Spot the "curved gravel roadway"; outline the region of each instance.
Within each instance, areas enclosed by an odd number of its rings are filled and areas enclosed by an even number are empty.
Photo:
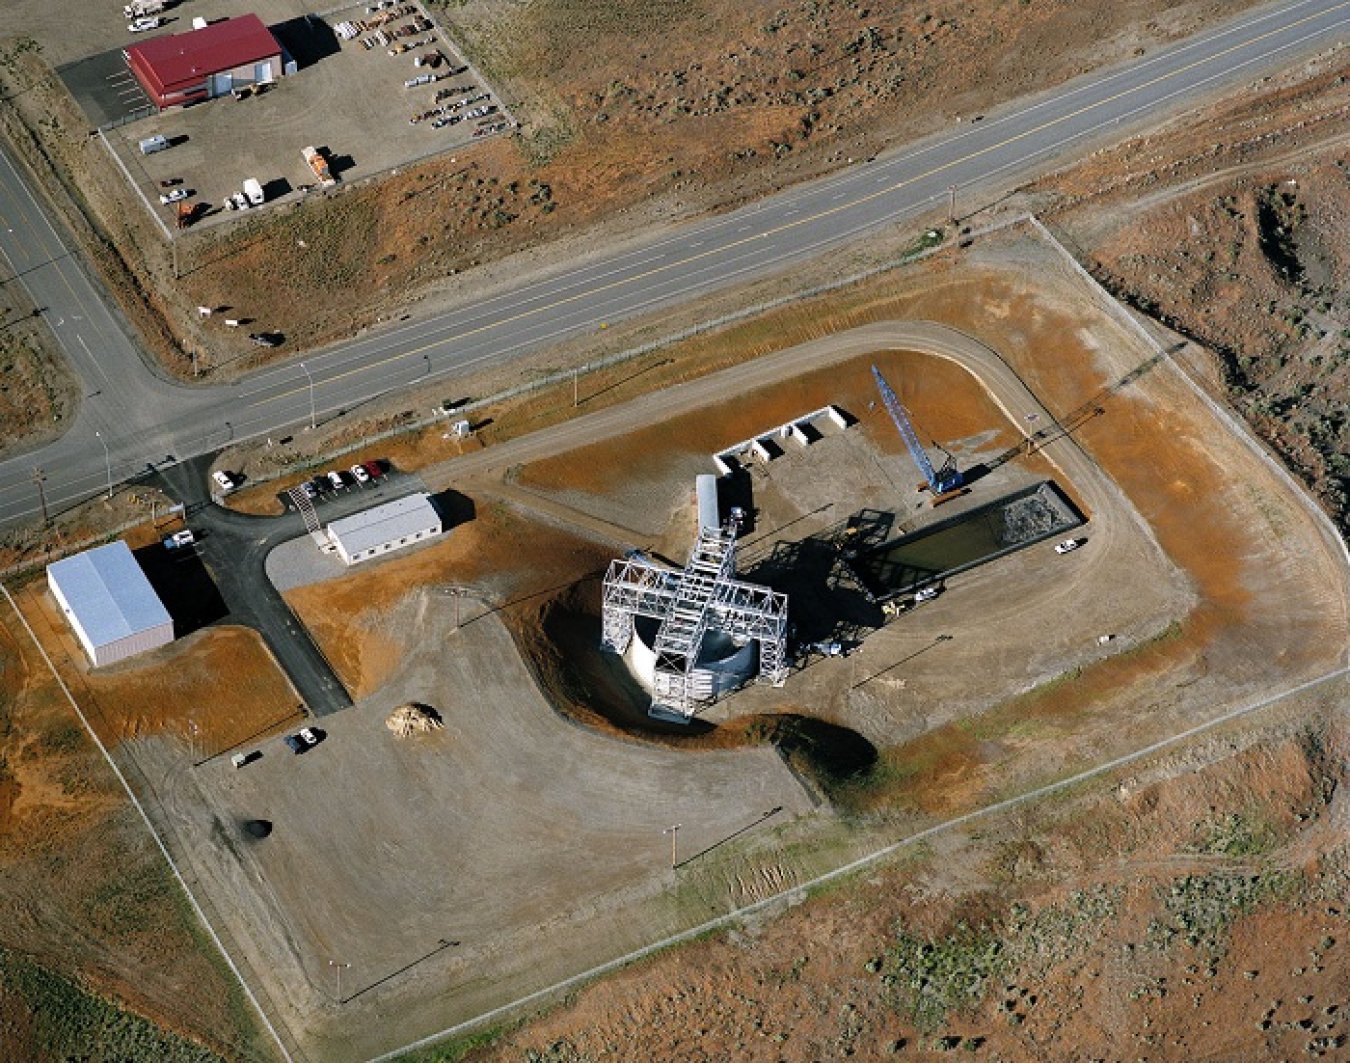
[[[1036,414],[1045,426],[1055,422],[1054,414],[1044,406],[996,351],[961,330],[935,322],[895,321],[863,326],[799,345],[593,413],[583,415],[562,424],[461,456],[422,471],[428,482],[475,477],[503,470],[511,465],[535,461],[633,431],[653,423],[722,404],[728,395],[747,393],[823,367],[843,363],[873,352],[889,350],[913,351],[952,360],[981,381],[1013,425],[1025,424],[1029,414]],[[1092,478],[1096,466],[1069,436],[1064,436],[1041,449],[1075,482]]]
[[[1055,424],[1054,416],[996,351],[971,336],[941,323],[900,321],[878,323],[805,344],[625,404],[574,419],[568,423],[451,460],[423,472],[428,482],[473,480],[491,491],[491,478],[511,467],[622,435],[652,423],[720,404],[732,395],[771,385],[803,372],[846,362],[878,351],[906,350],[949,359],[971,373],[1015,426],[1025,424],[1028,414],[1038,414],[1043,425]],[[1169,750],[1239,719],[1343,680],[1350,668],[1341,663],[1306,679],[1272,671],[1267,690],[1234,694],[1237,703],[1207,720],[1062,779],[947,820],[897,840],[825,874],[613,960],[383,1056],[376,1063],[429,1044],[476,1029],[631,964],[635,960],[781,906],[786,898],[800,897],[822,885],[851,876],[929,838],[1033,802]],[[1070,434],[1047,442],[1039,451],[1062,471],[1092,513],[1094,544],[1109,545],[1110,538],[1137,535],[1120,523],[1126,517],[1153,537],[1131,503]],[[1276,475],[1299,505],[1311,512],[1318,534],[1326,536],[1329,524],[1304,491],[1285,476]],[[1239,444],[1269,464],[1269,458],[1241,425],[1221,416]],[[1330,550],[1339,571],[1339,597],[1344,605],[1350,574],[1343,550]],[[1111,551],[1093,549],[1080,561],[1083,565],[1102,563]],[[1223,414],[1202,394],[1198,396],[1210,415]],[[984,622],[998,624],[1001,618],[985,614]],[[1169,363],[1168,369],[1184,379],[1186,375]]]
[[[589,514],[578,513],[575,519],[559,512],[567,508],[553,499],[543,498],[537,506],[528,493],[501,487],[501,476],[509,467],[539,460],[724,403],[728,395],[745,394],[809,372],[883,351],[909,351],[948,359],[973,375],[1018,432],[1032,414],[1036,423],[1047,428],[1057,423],[1056,413],[1045,406],[997,351],[970,335],[948,325],[922,321],[892,321],[871,324],[812,341],[546,429],[455,458],[420,472],[424,481],[436,492],[453,486],[465,491],[465,481],[473,481],[472,490],[567,520],[601,534],[615,533]],[[1084,580],[1119,559],[1112,547],[1120,538],[1143,536],[1152,544],[1153,536],[1133,505],[1068,432],[1041,444],[1037,453],[1057,467],[1083,504],[1098,548],[1080,552],[1075,564]],[[993,624],[1014,620],[1022,607],[1014,597],[982,606],[984,621]],[[1038,591],[1042,601],[1070,610],[1076,583],[1067,581]]]
[[[519,357],[617,321],[769,274],[897,223],[913,224],[943,208],[950,186],[959,186],[967,202],[990,201],[1026,179],[1340,43],[1350,34],[1350,0],[1287,0],[1234,16],[1196,35],[1001,107],[986,117],[720,216],[665,228],[616,247],[606,244],[551,271],[539,272],[529,254],[503,262],[484,276],[502,279],[489,296],[429,318],[307,354],[304,367],[294,362],[259,372],[237,386],[198,388],[171,385],[147,369],[119,319],[7,161],[0,165],[0,252],[40,308],[85,385],[85,401],[69,434],[32,455],[0,461],[0,527],[33,519],[39,507],[31,475],[34,462],[46,469],[48,502],[58,511],[146,468],[213,451],[236,439],[262,436],[402,388]]]

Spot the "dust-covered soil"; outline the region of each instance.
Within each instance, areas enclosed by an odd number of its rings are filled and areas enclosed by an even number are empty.
[[[874,867],[844,886],[815,894],[794,909],[642,962],[584,990],[552,1013],[468,1054],[426,1052],[414,1058],[579,1063],[634,1059],[790,1061],[969,1058],[993,1060],[1341,1058],[1347,1044],[1344,988],[1350,976],[1347,875],[1344,683],[1337,683],[1262,725],[1231,729],[1059,797],[975,822],[956,832],[906,849],[891,865]]]
[[[957,371],[966,344],[991,347],[1047,413],[1073,430],[1035,451],[1035,469],[1062,477],[1091,516],[1086,549],[1066,558],[1029,551],[951,580],[944,596],[872,634],[848,661],[816,661],[779,691],[757,686],[727,700],[707,718],[725,738],[775,740],[849,818],[850,841],[816,835],[791,863],[773,860],[776,880],[786,885],[833,858],[1048,783],[1338,669],[1344,656],[1345,556],[1334,536],[1254,447],[1237,439],[1173,366],[1119,324],[1052,250],[1023,236],[987,243],[961,273],[937,271],[917,291],[873,290],[868,313],[894,313],[910,299],[966,340],[934,359],[919,338],[887,342],[885,317],[853,341],[847,333],[803,344],[802,365],[836,364],[801,376],[765,359],[594,419],[571,422],[566,454],[526,437],[423,472],[483,501],[504,494],[508,508],[481,506],[495,548],[515,540],[535,565],[579,533],[618,545],[599,529],[657,531],[656,546],[672,552],[689,529],[690,476],[713,450],[836,399],[861,411],[856,429],[770,463],[752,483],[768,539],[802,543],[815,528],[820,506],[860,483],[852,449],[865,466],[895,460],[899,446],[867,399],[871,360],[893,374],[926,431],[972,463],[996,454],[1025,431],[1022,401],[991,372]],[[1252,911],[1257,934],[1286,910],[1302,913],[1292,948],[1327,951],[1327,914],[1313,905],[1334,878],[1292,877],[1262,862],[1268,821],[1289,825],[1294,812],[1255,810],[1243,786],[1219,784],[1223,799],[1147,817],[1153,799],[1138,805],[1140,860],[1171,850],[1252,856],[1235,867],[1202,858],[1143,875],[1132,862],[1080,878],[1101,859],[1060,860],[1059,796],[1028,816],[1023,849],[1004,851],[1008,830],[990,825],[995,855],[959,860],[939,836],[932,862],[875,872],[876,879],[777,923],[652,962],[650,981],[594,990],[595,1008],[613,1013],[615,993],[632,997],[624,1019],[597,1019],[586,1003],[509,1040],[516,1054],[533,1047],[544,1058],[760,1058],[814,1059],[901,1049],[999,1046],[1004,1058],[1113,1056],[1142,1036],[1258,1049],[1266,1041],[1203,1028],[1225,997],[1197,981],[1197,1030],[1163,1009],[1139,1029],[1134,1002],[1166,999],[1189,979],[1260,980],[1224,967],[1229,926]],[[634,690],[613,678],[595,650],[597,596],[579,569],[552,591],[515,604],[517,637],[559,705],[611,712],[605,722],[631,734],[641,729]],[[353,659],[380,659],[392,630],[414,630],[404,602],[381,624],[381,605],[404,586],[395,563],[361,581],[373,607],[334,584],[308,594],[305,614],[331,618],[319,628],[328,647],[354,644]],[[754,725],[772,715],[820,719],[875,750],[833,779],[809,747],[821,734]],[[1298,749],[1309,748],[1316,779],[1287,802],[1303,816],[1304,790],[1330,796],[1339,782],[1338,762],[1316,759],[1329,731],[1314,717],[1280,754],[1297,780]],[[763,895],[737,892],[746,869],[713,859],[689,868],[683,889],[703,897],[716,881],[735,905]],[[1306,1026],[1305,1016],[1271,1019],[1272,1039],[1340,1037],[1334,1010]],[[1083,813],[1094,846],[1119,861],[1134,850],[1093,806]],[[924,518],[906,505],[904,480],[861,500],[892,503],[905,521]],[[773,950],[773,977],[749,954],[764,935],[793,947]],[[1287,969],[1264,967],[1271,991],[1300,977],[1291,951]],[[1081,972],[1096,970],[1101,997],[1075,997]],[[1127,613],[1161,592],[1157,610],[1132,629]],[[1317,998],[1339,978],[1339,966],[1297,995]],[[1237,745],[1256,748],[1253,732],[1235,732]],[[1223,741],[1195,756],[1224,758]]]
[[[1092,271],[1124,299],[1187,336],[1198,339],[1211,356],[1203,368],[1239,412],[1311,489],[1344,529],[1350,510],[1350,427],[1344,413],[1350,386],[1350,276],[1343,237],[1350,220],[1350,183],[1346,171],[1346,148],[1350,140],[1350,87],[1343,62],[1331,60],[1272,80],[1257,96],[1232,101],[1125,144],[1040,184],[1036,190],[1054,224],[1083,249]]]
[[[7,1019],[0,1031],[0,1051],[8,1059],[90,1058],[189,1060],[268,1058],[238,985],[206,937],[142,821],[81,724],[17,615],[5,605],[0,631],[0,907],[3,912],[0,1007]],[[115,743],[118,731],[152,726],[154,689],[141,683],[131,697],[102,703],[108,715],[125,710],[129,718],[110,723],[105,739]],[[179,687],[178,725],[156,724],[180,736],[180,749],[188,753],[182,719],[195,697],[209,697],[217,681],[190,691]],[[41,593],[31,585],[18,596],[22,599]],[[203,742],[213,729],[202,719]],[[82,704],[93,703],[77,685]]]
[[[21,450],[34,449],[64,433],[76,413],[80,396],[78,382],[62,360],[52,358],[47,346],[51,336],[38,321],[39,316],[16,283],[2,283],[0,287],[0,427],[0,456],[8,456]],[[34,489],[41,473],[34,469]]]
[[[1203,2],[1045,3],[1015,7],[955,0],[880,8],[838,3],[706,2],[690,5],[550,2],[432,6],[432,10],[523,122],[518,135],[403,168],[380,181],[324,195],[229,233],[185,233],[174,256],[130,193],[43,57],[69,61],[74,40],[91,52],[119,45],[123,37],[79,16],[79,34],[55,42],[49,10],[35,8],[6,27],[16,38],[0,59],[6,128],[24,160],[48,182],[55,207],[76,217],[76,233],[152,351],[173,373],[190,374],[192,345],[208,347],[214,377],[234,377],[271,357],[345,336],[408,311],[428,312],[444,300],[464,300],[492,279],[474,268],[529,247],[531,270],[641,229],[722,208],[822,173],[1021,95],[1186,34],[1235,8]],[[250,346],[244,336],[197,335],[196,306],[238,305],[289,339],[284,350],[272,355]]]

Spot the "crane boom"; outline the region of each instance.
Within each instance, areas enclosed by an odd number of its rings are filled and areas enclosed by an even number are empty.
[[[949,462],[939,471],[935,469],[919,439],[903,406],[878,369],[873,365],[872,370],[884,403],[911,455],[935,497],[961,487],[964,481],[959,470]]]

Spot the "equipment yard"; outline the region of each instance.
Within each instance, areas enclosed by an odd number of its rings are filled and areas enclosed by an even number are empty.
[[[252,642],[228,666],[247,703],[217,712],[219,675],[181,666],[230,627],[91,675],[36,589],[19,603],[118,760],[133,768],[151,817],[284,1045],[302,1059],[354,1060],[390,1051],[728,914],[768,901],[947,819],[1088,770],[1340,669],[1347,624],[1344,552],[1331,529],[1291,481],[1185,379],[1186,348],[1149,344],[1040,238],[1022,231],[976,245],[958,270],[925,270],[874,301],[852,327],[419,471],[429,489],[467,495],[474,514],[435,542],[284,593],[357,704],[326,716],[296,756],[281,741],[301,725],[279,672]],[[689,725],[651,720],[648,699],[617,656],[600,651],[600,576],[627,549],[680,568],[695,538],[694,476],[714,470],[712,454],[831,405],[848,426],[779,446],[723,483],[723,503],[745,508],[736,577],[789,595],[791,671],[782,687],[757,683],[699,710]],[[864,594],[840,562],[909,533],[984,512],[1000,500],[1044,496],[1056,517],[1006,553],[943,578],[938,597]],[[936,440],[965,474],[968,491],[934,509],[875,384],[872,365],[886,375],[925,444]],[[432,709],[445,728],[397,738],[384,721],[407,704]],[[127,691],[160,689],[172,670],[172,690],[148,705]],[[804,1022],[795,1058],[820,1058]],[[1071,531],[1082,547],[1063,555],[1053,545]],[[247,471],[247,450],[227,459]]]
[[[174,214],[157,203],[154,193],[166,188],[191,195],[195,224],[224,222],[262,204],[292,204],[339,181],[359,181],[507,130],[512,121],[495,95],[418,3],[406,2],[371,13],[362,5],[289,19],[291,4],[264,4],[271,30],[299,69],[196,106],[156,112],[128,69],[119,47],[62,67],[61,77],[91,125],[99,125],[118,171],[132,183],[145,207],[166,222]],[[146,151],[141,143],[157,136],[166,139],[165,148]],[[188,33],[191,29],[182,18],[159,32]],[[251,6],[231,3],[232,16],[251,11]],[[310,162],[314,146],[327,164]]]

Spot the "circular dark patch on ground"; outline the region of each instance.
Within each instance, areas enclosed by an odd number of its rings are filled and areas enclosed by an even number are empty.
[[[247,838],[258,840],[266,838],[271,834],[273,827],[271,821],[258,819],[245,821],[243,825],[243,832]]]

